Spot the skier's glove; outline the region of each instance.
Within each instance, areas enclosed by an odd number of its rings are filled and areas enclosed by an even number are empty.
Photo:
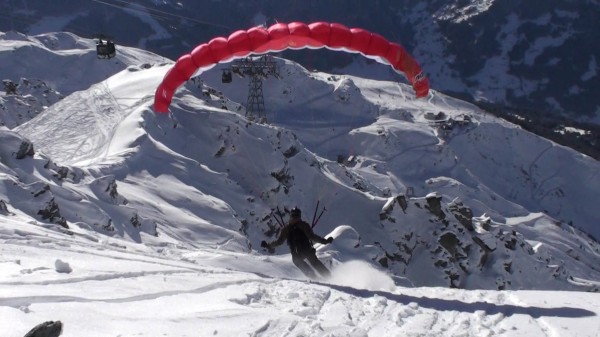
[[[334,238],[333,237],[329,237],[327,238],[326,239],[327,243],[330,244],[334,241]]]

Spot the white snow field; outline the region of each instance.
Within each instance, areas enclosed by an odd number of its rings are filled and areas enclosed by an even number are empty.
[[[0,263],[0,336],[22,336],[39,322],[59,319],[64,325],[62,336],[381,336],[599,336],[600,295],[596,293],[557,291],[511,291],[463,290],[438,287],[421,287],[411,288],[396,286],[389,276],[363,262],[349,262],[333,271],[340,282],[311,283],[303,280],[286,256],[267,256],[256,253],[222,252],[215,248],[182,249],[170,244],[136,244],[129,241],[77,231],[70,235],[29,223],[4,220],[0,234],[2,259]],[[69,266],[66,272],[60,261]]]

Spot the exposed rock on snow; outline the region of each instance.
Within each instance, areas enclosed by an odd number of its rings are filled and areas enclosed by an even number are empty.
[[[63,261],[59,259],[58,258],[55,262],[55,270],[59,273],[70,273],[72,272],[72,268],[70,267],[69,263]]]
[[[8,80],[4,80],[5,90],[6,95],[0,96],[0,125],[5,125],[11,129],[32,119],[45,109],[63,98],[61,94],[48,86],[44,81],[37,79],[33,79],[21,78],[18,84]]]
[[[5,215],[11,214],[9,213],[7,205],[5,201],[0,199],[0,214]]]
[[[544,261],[534,254],[534,250],[521,233],[504,226],[496,225],[480,232],[474,231],[472,211],[456,198],[447,204],[439,193],[432,193],[423,198],[410,198],[404,211],[389,211],[382,223],[387,227],[389,223],[400,223],[389,228],[395,244],[394,250],[381,247],[384,256],[377,256],[373,259],[397,275],[410,277],[414,280],[416,274],[420,274],[419,281],[427,284],[441,274],[448,287],[465,288],[478,288],[482,282],[494,282],[498,290],[507,289],[518,289],[531,286],[538,288],[552,287],[553,283],[566,281],[568,274],[557,260]],[[455,217],[446,217],[450,213]],[[425,206],[420,205],[424,200]]]
[[[19,159],[23,159],[27,157],[32,157],[35,153],[33,145],[31,141],[15,132],[0,130],[0,142],[2,142],[3,147],[0,147],[0,160],[6,164],[12,158]]]
[[[41,323],[30,330],[24,337],[59,337],[62,333],[62,321],[47,321],[42,323]]]
[[[68,229],[68,225],[65,218],[61,216],[59,207],[54,198],[53,198],[48,201],[45,208],[39,210],[36,214],[40,215],[42,220],[46,220],[50,222],[56,223]]]

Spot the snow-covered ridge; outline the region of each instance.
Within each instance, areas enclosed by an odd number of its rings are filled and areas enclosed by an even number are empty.
[[[32,36],[11,32],[1,34],[0,45],[0,62],[5,65],[0,72],[2,80],[8,79],[17,84],[22,77],[32,80],[36,80],[34,73],[45,78],[36,78],[45,82],[49,87],[63,95],[68,95],[76,91],[83,90],[109,77],[130,65],[139,65],[145,63],[160,63],[168,60],[146,51],[135,48],[121,48],[114,59],[98,62],[94,40],[82,38],[71,33],[49,33]]]
[[[468,104],[436,93],[428,100],[415,100],[409,86],[342,75],[310,72],[293,62],[279,59],[281,79],[267,79],[264,88],[270,126],[246,121],[241,103],[245,101],[247,79],[236,78],[232,84],[221,84],[218,66],[182,88],[172,104],[173,114],[160,115],[151,110],[153,92],[169,67],[158,63],[134,64],[85,90],[75,92],[44,110],[40,115],[14,129],[21,135],[6,131],[4,139],[23,139],[8,142],[2,160],[6,172],[3,198],[7,215],[25,214],[29,218],[125,238],[140,243],[166,240],[186,247],[213,246],[236,252],[251,252],[262,239],[278,231],[271,214],[272,208],[297,206],[310,211],[318,199],[329,209],[318,230],[327,233],[347,225],[353,233],[337,252],[324,252],[332,264],[345,261],[348,256],[358,257],[419,284],[498,289],[525,288],[593,288],[599,272],[592,267],[599,255],[597,242],[570,226],[574,226],[598,238],[593,202],[597,187],[598,163],[567,148],[561,147],[487,114]],[[452,214],[459,208],[465,218],[489,218],[487,234],[478,232],[475,225],[464,226],[462,218]],[[412,207],[381,216],[383,206],[402,195]],[[423,198],[434,191],[440,195],[439,212],[425,211]],[[35,152],[16,161],[11,154],[30,142]],[[538,267],[539,276],[522,279],[520,271]],[[565,237],[561,234],[570,227],[573,232]],[[33,195],[37,203],[26,202]]]
[[[453,4],[449,4],[441,8],[435,15],[435,17],[441,20],[450,20],[456,23],[461,23],[459,22],[465,21],[486,11],[494,4],[494,0],[472,0],[465,5],[461,0],[461,5]]]
[[[582,122],[599,123],[600,105],[593,89],[599,86],[600,77],[593,60],[598,57],[596,43],[599,39],[597,25],[600,8],[595,0],[563,1],[555,3],[514,0],[501,1],[485,0],[359,2],[346,6],[328,2],[283,6],[276,0],[266,0],[242,3],[230,0],[202,2],[184,1],[143,1],[129,5],[98,1],[48,5],[43,2],[9,2],[0,4],[0,12],[9,13],[0,23],[0,31],[15,30],[33,35],[64,30],[88,37],[101,33],[112,35],[119,43],[149,50],[174,60],[215,36],[226,36],[234,31],[262,24],[268,25],[279,22],[323,20],[341,23],[349,27],[362,27],[378,33],[405,46],[423,67],[435,89],[480,101],[497,104],[498,108],[514,107],[543,112],[555,117],[569,116]],[[301,62],[328,72],[343,68],[340,73],[361,75],[362,58],[313,56],[307,52]],[[389,73],[372,74],[381,79],[390,79]],[[294,52],[285,55],[294,59]]]

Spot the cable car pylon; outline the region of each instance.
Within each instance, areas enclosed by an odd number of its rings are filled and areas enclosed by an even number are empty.
[[[246,107],[246,118],[253,120],[257,119],[261,123],[267,123],[266,119],[264,99],[262,87],[262,80],[272,76],[279,79],[279,75],[276,63],[271,55],[264,55],[257,57],[248,57],[234,61],[229,68],[223,69],[222,80],[223,83],[230,83],[232,79],[232,72],[242,77],[249,76],[249,86]]]

